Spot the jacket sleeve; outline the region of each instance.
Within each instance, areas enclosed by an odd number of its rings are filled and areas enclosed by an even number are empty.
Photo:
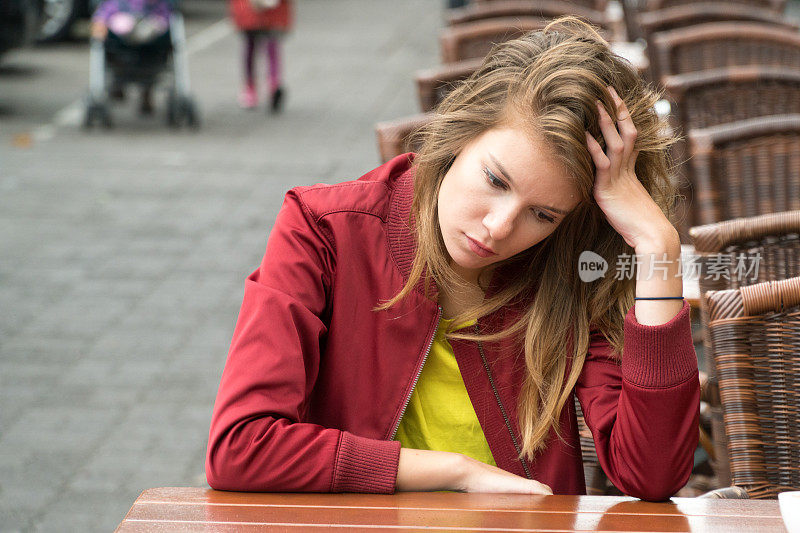
[[[692,468],[694,452],[699,438],[698,422],[700,393],[696,355],[692,344],[688,302],[670,322],[656,326],[641,325],[636,320],[633,307],[627,314],[624,327],[624,345],[621,365],[613,356],[610,345],[598,334],[592,335],[586,361],[575,390],[581,405],[587,425],[592,432],[600,465],[614,485],[626,494],[646,500],[657,501],[668,499],[687,483]]]
[[[246,281],[243,301],[213,411],[206,460],[206,474],[209,485],[215,489],[245,491],[340,492],[390,493],[394,491],[400,447],[398,442],[369,439],[348,432],[303,422],[320,364],[327,328],[323,319],[329,296],[336,258],[332,241],[322,232],[296,190],[288,192],[269,238],[263,263]]]

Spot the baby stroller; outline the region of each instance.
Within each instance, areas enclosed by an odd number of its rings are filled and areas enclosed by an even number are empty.
[[[112,94],[121,94],[125,87],[133,84],[141,86],[143,91],[148,91],[163,79],[167,81],[168,91],[166,117],[168,125],[172,127],[188,126],[195,128],[199,126],[199,121],[196,104],[190,93],[190,87],[183,18],[179,12],[171,10],[168,28],[159,28],[152,24],[147,17],[128,13],[118,19],[123,22],[114,24],[112,19],[105,39],[92,38],[90,50],[90,69],[89,92],[86,98],[84,126],[90,128],[98,123],[106,128],[112,127],[110,101]]]

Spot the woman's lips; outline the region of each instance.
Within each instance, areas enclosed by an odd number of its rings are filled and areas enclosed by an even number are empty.
[[[476,241],[468,236],[467,237],[468,242],[470,248],[473,252],[481,257],[490,257],[498,254]]]

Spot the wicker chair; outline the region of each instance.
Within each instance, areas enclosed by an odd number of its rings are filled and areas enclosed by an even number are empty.
[[[688,131],[761,116],[800,113],[800,69],[752,65],[721,68],[665,77],[664,85],[673,110],[671,126],[677,130]]]
[[[443,29],[440,34],[440,41],[442,61],[446,63],[484,57],[490,51],[494,44],[517,38],[531,31],[543,29],[550,21],[544,18],[530,17],[507,17],[460,24]]]
[[[422,127],[429,123],[434,115],[427,113],[384,122],[376,124],[375,129],[381,161],[384,163],[396,156],[406,152],[412,151],[416,152],[420,146],[414,144],[413,134]]]
[[[483,20],[508,17],[529,17],[554,18],[563,15],[576,15],[595,25],[603,27],[608,23],[605,13],[589,7],[561,0],[541,0],[534,2],[527,0],[501,0],[482,3],[470,4],[462,8],[449,10],[446,16],[447,24],[451,26]]]
[[[745,489],[749,498],[775,498],[780,491],[800,490],[800,368],[800,276],[784,280],[765,282],[736,289],[707,292],[704,297],[713,349],[712,356],[716,362],[733,485]]]
[[[608,5],[608,0],[569,0],[567,3],[575,5],[577,7],[584,7],[592,9],[599,12],[605,12]],[[495,3],[505,0],[475,0],[474,3],[478,5]]]
[[[623,13],[623,18],[627,36],[627,40],[634,41],[641,39],[643,37],[642,30],[639,20],[640,14],[647,11],[647,0],[620,0]]]
[[[741,4],[770,10],[776,13],[782,13],[786,7],[787,0],[734,0],[728,5],[735,4]],[[695,3],[691,0],[647,0],[646,4],[646,11],[653,11],[673,7]]]
[[[715,126],[730,122],[763,116],[800,113],[800,70],[781,67],[744,66],[715,69],[665,77],[663,81],[673,111],[670,120],[673,131],[690,132],[694,129]],[[692,204],[692,191],[689,185],[693,180],[690,166],[685,164],[678,168],[678,180],[681,185],[681,196],[678,209],[685,214],[681,219],[688,224],[692,224],[692,217],[688,206]],[[684,161],[688,158],[685,142],[678,142],[673,148],[673,156],[676,161]],[[680,226],[681,233],[686,235],[686,226]]]
[[[771,14],[780,15],[785,11],[786,0],[736,0],[723,2],[718,0],[708,3],[698,3],[691,0],[621,0],[629,40],[635,40],[641,38],[647,39],[649,29],[645,27],[645,20],[655,21],[659,15],[650,16],[649,13],[655,12],[664,13],[666,20],[675,15],[679,19],[684,18],[679,14],[695,12],[698,17],[695,21],[681,24],[674,24],[672,28],[662,27],[657,29],[649,28],[650,32],[659,31],[712,21],[708,19],[704,20],[702,6],[716,4],[721,11],[729,10],[733,13],[743,13],[740,7]],[[749,18],[730,17],[716,18],[711,20],[750,20]],[[697,11],[693,11],[695,7],[701,8]]]
[[[800,275],[800,210],[726,221],[692,228],[690,232],[698,259],[691,274],[698,277],[701,292],[735,289],[761,282],[776,281]],[[705,370],[708,376],[704,397],[711,409],[712,434],[714,453],[714,466],[720,485],[730,485],[730,468],[720,402],[717,372],[713,357],[712,335],[705,331]],[[702,309],[704,329],[708,324],[707,309]]]
[[[800,209],[800,114],[754,118],[696,130],[689,131],[690,172],[695,202],[690,212],[693,225],[706,224],[737,218]]]
[[[621,495],[622,493],[611,483],[600,465],[591,431],[588,427],[583,416],[582,409],[576,396],[575,401],[575,406],[576,414],[585,480],[587,495]]]
[[[652,50],[649,56],[654,79],[659,82],[663,77],[674,74],[680,74],[727,66],[746,65],[783,66],[796,68],[800,67],[800,34],[793,30],[771,24],[750,22],[711,22],[663,32],[659,32],[652,37]]]
[[[716,1],[681,5],[640,13],[638,17],[638,23],[640,27],[640,37],[646,41],[650,49],[656,48],[651,37],[657,32],[667,31],[705,23],[730,21],[762,23],[797,31],[800,26],[797,20],[788,18],[778,12],[767,10],[759,6]]]
[[[690,230],[701,271],[700,283],[701,293],[711,290],[723,290],[734,289],[760,282],[773,281],[800,276],[800,210],[796,210],[736,219],[695,227]],[[741,279],[736,274],[737,259],[743,254],[749,258],[760,257],[758,274],[756,278],[746,277]]]
[[[477,58],[446,64],[433,68],[417,71],[415,75],[415,81],[417,85],[420,107],[423,112],[432,111],[451,90],[455,84],[467,78],[479,68],[482,62],[482,58]]]

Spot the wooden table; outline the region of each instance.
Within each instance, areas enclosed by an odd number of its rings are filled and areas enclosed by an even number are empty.
[[[118,528],[117,532],[167,531],[250,531],[272,529],[295,531],[335,527],[350,530],[389,529],[393,531],[407,531],[427,529],[466,531],[613,531],[746,533],[767,532],[785,532],[777,501],[676,498],[666,503],[649,503],[629,498],[605,496],[530,496],[506,494],[426,493],[398,493],[393,495],[237,493],[198,488],[153,488],[142,493]]]

